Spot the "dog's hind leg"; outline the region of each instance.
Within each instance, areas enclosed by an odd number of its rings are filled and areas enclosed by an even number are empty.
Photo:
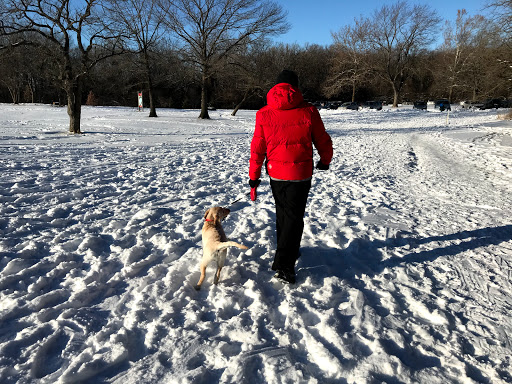
[[[214,280],[214,284],[216,284],[217,285],[220,279],[220,273],[222,269],[225,264],[225,262],[227,254],[227,249],[223,248],[225,249],[221,249],[218,253],[217,264],[217,271]]]
[[[220,277],[220,273],[222,268],[222,266],[219,266],[217,269],[217,271],[215,275],[214,282],[215,285],[217,285],[219,281]]]
[[[196,290],[200,290],[201,288],[201,286],[205,278],[206,266],[206,264],[201,264],[200,268],[200,272],[201,272],[200,278],[196,286],[195,287]]]

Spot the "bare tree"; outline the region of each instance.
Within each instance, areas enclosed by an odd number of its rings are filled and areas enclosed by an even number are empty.
[[[35,102],[37,95],[42,96],[43,88],[43,84],[49,85],[47,80],[54,74],[52,66],[49,66],[44,57],[35,46],[28,45],[18,46],[14,48],[9,47],[19,39],[12,36],[4,36],[0,45],[8,48],[0,50],[0,85],[4,85],[8,90],[13,103],[26,102]],[[45,40],[39,39],[39,44],[44,44]],[[30,39],[37,39],[37,36],[32,35]]]
[[[373,71],[390,85],[393,91],[393,107],[397,107],[400,93],[407,80],[411,76],[414,60],[414,56],[430,45],[433,41],[440,20],[436,12],[426,5],[415,5],[411,8],[406,1],[400,1],[390,6],[385,5],[374,13],[373,17],[366,20],[369,26],[367,35],[369,46],[374,53],[375,59],[373,66]]]
[[[0,84],[3,84],[7,88],[13,104],[17,104],[21,102],[22,90],[25,83],[24,64],[28,58],[26,54],[27,50],[25,46],[18,49],[4,50],[0,52]]]
[[[510,71],[511,55],[510,48],[504,45],[504,40],[500,38],[501,31],[496,29],[497,26],[489,20],[486,20],[479,29],[474,39],[474,49],[473,54],[468,66],[468,72],[464,79],[468,80],[467,87],[472,93],[472,98],[493,98],[502,92],[500,90],[506,83],[510,88]]]
[[[307,44],[298,52],[297,57],[283,68],[291,68],[298,74],[300,81],[300,87],[304,97],[310,101],[318,100],[324,96],[323,87],[329,74],[329,68],[328,63],[332,62],[332,50],[326,47],[315,44]],[[282,68],[277,68],[277,72],[280,72]]]
[[[155,0],[109,0],[108,3],[109,14],[118,29],[127,31],[128,38],[135,44],[137,52],[141,54],[142,64],[146,76],[150,105],[150,110],[149,117],[157,117],[154,93],[151,58],[151,51],[156,47],[160,40],[162,33],[161,25],[162,23],[161,14],[158,12]]]
[[[322,86],[327,76],[327,64],[331,58],[331,50],[318,45],[308,45],[301,47],[296,44],[282,44],[276,45],[262,44],[252,47],[239,61],[240,55],[237,55],[237,61],[235,69],[236,79],[235,83],[237,89],[243,91],[242,101],[236,106],[233,116],[242,104],[252,97],[254,99],[258,98],[264,100],[267,92],[275,83],[277,75],[285,68],[293,70],[300,76],[300,87],[305,98],[317,100],[322,92]]]
[[[239,109],[251,98],[256,96],[260,97],[264,97],[264,92],[269,81],[269,77],[266,73],[267,66],[263,64],[265,51],[269,48],[266,44],[261,44],[253,47],[238,55],[236,64],[230,69],[231,78],[227,72],[223,77],[228,77],[232,82],[226,86],[243,96],[238,100],[233,110],[231,115],[235,116]]]
[[[507,51],[503,57],[498,58],[498,63],[501,68],[501,73],[505,74],[506,81],[509,85],[512,77],[511,75],[512,61],[510,57],[511,53],[512,39],[511,40],[512,32],[512,0],[488,0],[486,5],[491,11],[492,16],[497,25],[500,32],[504,35],[503,42],[507,49]],[[512,113],[508,116],[511,117]]]
[[[285,32],[289,27],[285,20],[286,15],[278,4],[272,1],[244,0],[159,0],[161,8],[165,16],[165,22],[168,28],[181,40],[184,50],[184,58],[197,67],[201,75],[201,112],[199,118],[205,119],[209,118],[208,109],[208,86],[211,78],[225,61],[226,56],[235,53],[238,48],[252,43],[267,36]]]
[[[484,23],[484,18],[479,15],[472,17],[468,17],[466,9],[458,10],[457,17],[455,21],[455,28],[453,28],[451,23],[447,22],[444,33],[444,42],[443,49],[447,51],[447,57],[450,59],[446,66],[448,77],[447,81],[448,89],[448,99],[452,101],[454,89],[458,87],[464,87],[468,68],[472,63],[475,58],[476,45],[475,40]]]
[[[489,0],[486,7],[491,10],[497,23],[499,27],[503,32],[509,36],[512,34],[512,0]]]
[[[357,88],[363,83],[368,80],[370,69],[367,52],[367,39],[369,24],[368,20],[356,20],[354,26],[346,26],[337,32],[332,33],[334,55],[331,72],[325,86],[325,93],[329,98],[337,94],[343,89],[349,87],[352,95],[351,101],[355,101],[355,96]]]
[[[29,44],[38,46],[59,67],[61,85],[67,95],[67,109],[70,120],[69,132],[80,133],[81,107],[85,77],[98,62],[119,52],[120,36],[114,36],[107,33],[107,29],[101,21],[101,0],[84,0],[80,1],[62,0],[5,0],[0,11],[0,35],[12,36],[19,38],[10,44],[11,47]],[[38,38],[30,39],[31,35],[38,36],[51,44],[38,44]]]

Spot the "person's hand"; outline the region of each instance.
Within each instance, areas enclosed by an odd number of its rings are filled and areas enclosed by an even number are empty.
[[[329,165],[326,165],[321,162],[321,160],[319,160],[316,165],[316,169],[323,170],[327,170],[329,169]]]
[[[251,180],[250,179],[249,184],[251,188],[250,196],[252,201],[256,201],[257,195],[257,188],[261,182],[261,180],[259,179],[257,180]]]

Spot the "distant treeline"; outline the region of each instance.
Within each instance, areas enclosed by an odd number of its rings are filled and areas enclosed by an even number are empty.
[[[493,20],[480,16],[471,16],[460,10],[456,22],[443,24],[439,17],[427,7],[411,7],[405,2],[399,2],[393,6],[381,8],[371,17],[354,21],[352,25],[342,27],[334,34],[331,46],[308,45],[304,46],[271,43],[267,36],[249,44],[239,45],[216,58],[205,77],[205,70],[198,61],[189,59],[194,47],[179,43],[179,39],[168,33],[159,34],[159,38],[146,47],[131,46],[97,62],[86,75],[81,83],[80,104],[137,106],[137,92],[143,91],[146,105],[149,105],[148,78],[151,82],[153,103],[157,107],[186,108],[201,108],[201,97],[206,95],[209,108],[237,108],[256,109],[264,105],[266,92],[273,85],[277,74],[284,68],[295,70],[301,79],[300,87],[306,99],[312,101],[324,100],[353,101],[379,100],[390,103],[447,98],[453,101],[512,97],[512,52],[509,35]],[[19,35],[3,33],[0,54],[0,103],[53,103],[67,104],[69,93],[63,87],[63,71],[49,53],[56,48],[52,41],[41,38],[29,31],[20,31],[27,37],[24,42],[37,40],[37,44],[19,44]],[[403,24],[394,25],[395,37],[391,41],[384,25],[386,20],[397,20],[396,15],[404,15]],[[396,31],[404,31],[405,27],[417,30],[422,28],[422,34],[397,36]],[[79,49],[71,48],[70,60],[80,61]],[[94,47],[97,56],[109,47]],[[434,48],[433,41],[444,41]],[[208,91],[201,94],[204,86]]]

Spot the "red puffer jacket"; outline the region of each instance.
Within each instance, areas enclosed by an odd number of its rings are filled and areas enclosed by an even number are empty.
[[[249,173],[250,179],[255,180],[260,178],[262,166],[266,156],[268,173],[271,178],[282,180],[304,180],[310,178],[313,172],[313,144],[319,153],[321,162],[325,165],[329,165],[333,156],[332,142],[330,137],[325,130],[322,120],[316,108],[312,105],[304,101],[302,94],[298,89],[286,83],[278,83],[267,93],[267,105],[258,111],[256,115],[256,124],[251,146],[251,152]]]

